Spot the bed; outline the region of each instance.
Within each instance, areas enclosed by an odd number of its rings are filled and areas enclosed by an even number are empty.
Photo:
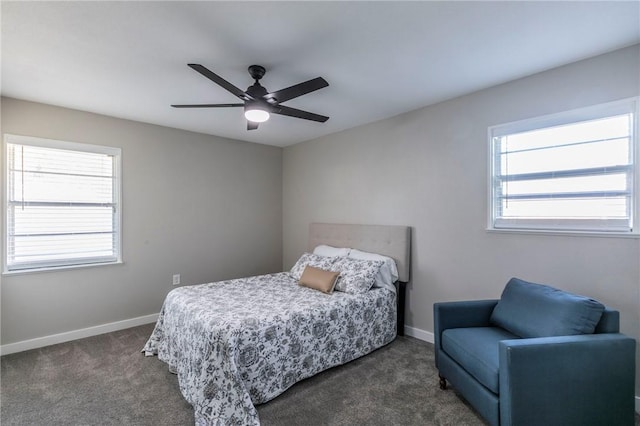
[[[196,425],[260,425],[255,406],[273,399],[297,382],[329,368],[349,362],[391,342],[404,328],[404,286],[409,279],[410,243],[410,227],[400,226],[329,224],[312,223],[309,228],[308,253],[303,254],[291,271],[178,288],[167,295],[154,330],[142,351],[147,355],[157,355],[177,375],[182,394],[194,408]],[[355,261],[345,257],[328,257],[311,254],[317,246],[344,247],[391,257],[397,267],[396,288],[383,285],[360,291],[334,291],[329,294],[299,284],[308,266],[315,265],[327,270],[338,268],[329,265],[357,264],[357,268],[380,265],[380,260]],[[337,285],[348,285],[339,280]]]

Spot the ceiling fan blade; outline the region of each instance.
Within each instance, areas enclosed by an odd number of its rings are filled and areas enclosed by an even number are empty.
[[[221,77],[211,71],[202,65],[198,64],[188,64],[188,66],[214,82],[225,89],[241,99],[246,100],[252,100],[253,98],[237,87],[227,81]]]
[[[242,107],[245,105],[242,103],[233,103],[231,104],[189,104],[175,105],[171,105],[172,107],[177,108],[208,108],[229,107]]]
[[[247,130],[254,130],[258,129],[259,123],[253,122],[247,120]]]
[[[268,94],[264,96],[265,99],[274,98],[280,103],[303,95],[328,86],[328,82],[321,77],[313,79]]]
[[[298,118],[320,122],[326,122],[330,117],[320,115],[313,113],[289,107],[281,105],[277,105],[272,108],[272,113],[282,115]]]

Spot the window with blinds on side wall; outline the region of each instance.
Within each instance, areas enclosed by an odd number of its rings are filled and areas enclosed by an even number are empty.
[[[637,235],[637,181],[636,171],[637,129],[637,99],[626,100],[498,126],[489,127],[491,167],[490,191],[491,201],[489,228],[496,230],[561,231],[598,233],[614,235]]]
[[[27,271],[95,264],[115,263],[120,261],[120,164],[121,150],[116,148],[12,135],[5,135],[5,189],[6,211],[4,272]]]

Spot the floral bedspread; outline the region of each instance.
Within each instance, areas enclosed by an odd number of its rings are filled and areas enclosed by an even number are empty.
[[[391,342],[396,336],[396,312],[395,293],[379,288],[357,295],[338,292],[329,295],[301,286],[286,272],[177,288],[167,295],[154,330],[143,350],[147,355],[157,354],[177,374],[182,394],[194,408],[196,425],[260,425],[255,405],[269,401],[297,382],[331,367],[351,361]]]

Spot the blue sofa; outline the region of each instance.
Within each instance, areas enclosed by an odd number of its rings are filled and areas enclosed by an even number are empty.
[[[595,300],[565,292],[554,288],[513,278],[507,284],[499,300],[487,300],[435,303],[434,311],[435,362],[439,372],[441,389],[446,389],[447,381],[492,425],[581,425],[634,425],[635,340],[619,333],[619,312],[608,308]]]

